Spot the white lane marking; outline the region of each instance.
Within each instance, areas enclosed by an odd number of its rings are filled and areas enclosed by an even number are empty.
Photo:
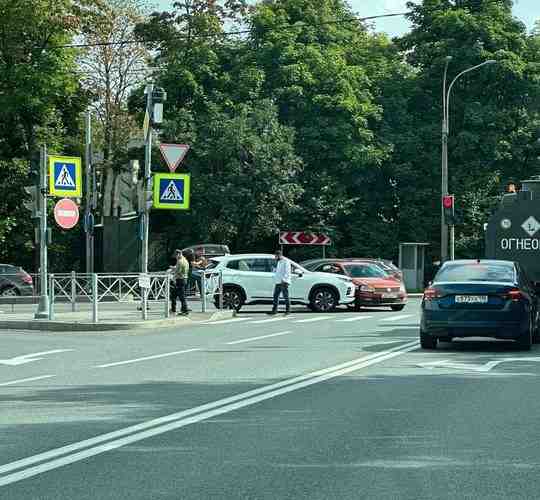
[[[318,317],[305,319],[293,321],[293,323],[309,323],[327,320],[332,318],[329,316],[320,316]]]
[[[261,336],[249,338],[231,342],[228,342],[227,345],[234,345],[259,340],[290,334],[293,332],[291,331],[283,331],[285,332],[280,332],[272,334]]]
[[[406,315],[400,315],[391,317],[387,317],[380,320],[382,322],[392,322],[397,321],[415,316],[412,314],[408,314]]]
[[[0,364],[11,366],[16,366],[25,364],[44,359],[40,356],[44,356],[49,354],[53,354],[67,352],[71,352],[75,350],[71,349],[57,349],[53,350],[35,353],[28,354],[15,357],[8,359],[0,359]]]
[[[119,447],[176,429],[262,401],[349,373],[406,353],[419,347],[418,341],[414,341],[406,344],[324,369],[232,396],[177,413],[159,418],[55,449],[9,463],[0,466],[0,475],[26,467],[30,468],[0,478],[0,486],[2,486],[100,454]],[[51,461],[32,467],[28,466],[51,459]],[[85,448],[89,449],[69,455],[65,455]],[[98,446],[93,446],[100,443],[105,443]]]
[[[8,386],[17,384],[22,383],[40,380],[48,378],[54,377],[57,375],[42,375],[44,376],[40,376],[22,379],[10,381],[8,382],[0,383],[0,386]]]
[[[96,365],[94,368],[104,368],[117,366],[130,364],[138,362],[169,357],[201,350],[201,348],[194,348],[192,349],[172,352],[155,355],[149,356],[128,360],[100,365]]]
[[[224,320],[220,320],[218,321],[205,323],[205,324],[210,325],[219,325],[231,323],[242,322],[247,321],[253,319],[250,317],[244,317],[240,318],[236,318]]]
[[[540,357],[524,357],[520,358],[505,358],[498,360],[489,361],[483,365],[477,365],[453,362],[449,360],[442,360],[418,364],[417,366],[430,369],[439,368],[448,368],[468,371],[487,372],[500,364],[510,362],[540,362]]]
[[[281,317],[279,317],[268,319],[263,320],[251,321],[251,324],[263,324],[281,321],[283,321],[292,318],[285,316]]]
[[[339,319],[335,321],[337,322],[351,322],[358,321],[366,319],[370,319],[374,317],[372,316],[354,316],[356,317],[351,317],[343,319]]]

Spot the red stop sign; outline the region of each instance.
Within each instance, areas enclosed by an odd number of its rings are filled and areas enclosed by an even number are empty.
[[[76,226],[79,220],[79,209],[76,203],[70,199],[65,198],[57,202],[54,209],[54,214],[55,220],[60,227],[64,229],[70,229]]]

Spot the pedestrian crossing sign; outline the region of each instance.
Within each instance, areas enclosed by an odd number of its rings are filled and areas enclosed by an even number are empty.
[[[65,198],[65,197],[82,198],[82,177],[81,158],[75,157],[49,156],[49,186],[50,195]]]
[[[182,210],[188,210],[190,207],[190,174],[159,173],[154,175],[154,200],[153,207],[157,209]]]

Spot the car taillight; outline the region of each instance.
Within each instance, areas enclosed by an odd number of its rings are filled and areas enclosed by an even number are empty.
[[[507,299],[514,301],[518,301],[522,300],[526,298],[522,291],[518,289],[513,289],[509,291],[503,297]]]
[[[25,272],[22,272],[18,273],[18,275],[24,283],[26,283],[32,285],[33,283],[32,277],[27,273]]]
[[[434,287],[430,287],[424,290],[423,300],[431,300],[442,297],[441,291]]]

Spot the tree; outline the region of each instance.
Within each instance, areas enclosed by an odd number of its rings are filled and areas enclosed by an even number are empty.
[[[82,84],[93,97],[93,109],[98,119],[99,126],[97,135],[102,139],[94,142],[102,147],[105,161],[109,161],[119,152],[126,149],[128,141],[138,128],[133,117],[128,113],[127,102],[130,93],[143,82],[150,72],[149,66],[150,54],[143,44],[134,40],[134,27],[145,20],[141,0],[104,0],[91,20],[84,25],[82,43],[87,45],[80,54],[78,58]]]
[[[4,243],[0,247],[0,260],[30,266],[32,259],[29,250],[32,246],[33,226],[28,216],[20,207],[20,200],[24,197],[23,186],[28,183],[29,159],[40,143],[47,143],[52,151],[60,151],[67,138],[78,135],[79,114],[86,102],[86,96],[80,89],[75,72],[75,50],[64,47],[80,29],[81,23],[91,12],[95,5],[93,0],[74,1],[70,0],[0,0],[0,15],[2,19],[0,30],[0,184],[5,188],[0,206],[0,237]]]

